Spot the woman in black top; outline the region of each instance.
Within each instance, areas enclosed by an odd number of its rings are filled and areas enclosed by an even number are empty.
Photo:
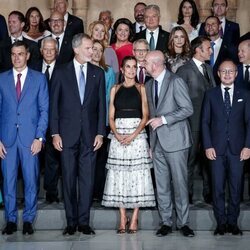
[[[155,206],[155,199],[150,170],[152,167],[152,162],[149,156],[149,150],[146,138],[145,125],[148,119],[148,107],[145,89],[144,85],[137,84],[135,80],[137,65],[136,59],[132,56],[128,56],[123,59],[121,70],[124,76],[124,82],[116,85],[111,90],[109,112],[109,120],[111,131],[110,137],[111,141],[108,160],[106,166],[108,170],[102,203],[104,206],[119,207],[120,213],[120,225],[117,233],[121,234],[126,232],[127,227],[129,223],[128,233],[137,233],[139,207],[146,207]],[[126,214],[126,208],[133,208],[133,212],[130,224]]]

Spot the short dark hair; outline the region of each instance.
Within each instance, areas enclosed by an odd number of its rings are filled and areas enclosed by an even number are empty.
[[[133,42],[134,38],[133,26],[131,21],[129,19],[125,18],[119,18],[115,23],[113,27],[113,33],[112,31],[111,42],[112,40],[115,44],[117,40],[117,37],[115,33],[117,28],[119,25],[120,24],[124,24],[128,26],[129,28],[129,36],[128,38],[129,42]]]
[[[144,7],[148,6],[143,2],[137,2],[134,7],[134,9],[139,5],[143,5]]]
[[[196,48],[200,47],[204,41],[209,41],[210,43],[211,39],[206,36],[199,36],[197,37],[191,41],[191,56],[194,56],[196,53]]]
[[[17,47],[21,47],[22,46],[26,48],[24,49],[28,52],[29,52],[29,48],[28,44],[24,41],[17,40],[19,41],[15,41],[11,46],[11,50],[12,52],[12,48]]]
[[[225,62],[230,62],[234,64],[236,70],[237,72],[237,65],[235,61],[233,59],[229,58],[224,58],[226,59],[223,59],[219,65],[218,70],[219,70],[221,65]]]
[[[8,16],[9,17],[12,15],[16,15],[18,18],[20,22],[25,22],[25,18],[23,13],[19,11],[15,10],[11,12],[10,13]]]
[[[217,19],[218,24],[219,24],[220,26],[221,22],[220,20],[217,16],[211,15],[206,18],[204,23],[206,24],[207,20],[211,18],[213,18]]]
[[[136,63],[137,61],[135,57],[136,56],[125,56],[122,61],[121,66],[123,68],[125,66],[126,62],[130,60],[134,60]]]
[[[228,6],[228,2],[229,1],[225,0],[226,6],[227,8]],[[213,7],[214,3],[215,0],[212,1],[212,5]]]

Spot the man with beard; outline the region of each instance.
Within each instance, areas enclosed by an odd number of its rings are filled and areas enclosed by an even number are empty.
[[[134,33],[138,33],[144,30],[145,28],[146,30],[146,26],[144,22],[144,17],[145,7],[147,6],[146,4],[142,2],[138,2],[138,4],[137,2],[134,8],[134,17],[136,21],[137,22],[133,23],[133,29]]]

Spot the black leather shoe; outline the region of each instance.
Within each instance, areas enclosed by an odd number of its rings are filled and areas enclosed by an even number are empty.
[[[73,235],[76,231],[76,227],[74,226],[68,226],[64,229],[63,234],[64,235]]]
[[[33,228],[32,223],[28,222],[24,222],[23,225],[23,231],[22,232],[25,236],[25,234],[29,234],[30,235],[34,233],[34,232]]]
[[[212,195],[209,193],[203,196],[204,198],[205,203],[210,204],[212,204]]]
[[[95,235],[95,233],[93,229],[88,225],[79,225],[78,227],[78,231],[84,233],[82,234],[91,235]]]
[[[232,233],[234,235],[242,235],[243,234],[241,230],[239,228],[237,224],[232,224],[234,225],[230,224],[229,223],[227,230],[228,233]]]
[[[156,235],[160,237],[162,236],[166,236],[167,234],[172,233],[172,228],[171,227],[166,225],[162,225],[160,229],[157,230]]]
[[[184,235],[182,236],[189,237],[194,237],[195,235],[193,230],[191,229],[186,225],[180,228],[180,232]]]
[[[224,235],[226,232],[226,225],[225,224],[221,224],[220,226],[219,224],[214,232],[214,235],[219,235],[217,234],[221,235]]]
[[[3,236],[5,234],[10,235],[17,231],[17,227],[16,223],[12,222],[7,222],[6,226],[2,231]]]
[[[47,193],[46,196],[46,201],[49,203],[53,203],[54,202],[59,203],[59,199],[56,195],[52,195]]]

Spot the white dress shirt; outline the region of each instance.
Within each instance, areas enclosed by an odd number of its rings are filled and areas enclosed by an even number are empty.
[[[153,31],[151,31],[148,29],[146,29],[146,39],[150,45],[150,40],[151,36],[150,32],[153,32],[153,34],[155,45],[156,47],[157,44],[159,32],[159,27]]]
[[[54,61],[50,64],[48,64],[43,60],[42,71],[42,73],[46,73],[45,72],[47,68],[47,65],[49,65],[50,66],[48,70],[49,70],[49,79],[50,79],[54,69],[55,63],[57,61]]]
[[[78,84],[79,87],[80,76],[80,72],[81,68],[79,67],[83,64],[81,64],[74,58],[73,60],[75,71],[76,76]],[[87,69],[87,63],[84,63],[83,66],[84,67],[82,69],[84,74],[85,80],[86,83]]]
[[[231,88],[227,91],[229,92],[231,107],[232,105],[233,99],[234,85],[235,84],[229,85],[231,86],[226,86],[221,83],[221,87],[223,100],[224,102],[225,88],[227,87]]]

